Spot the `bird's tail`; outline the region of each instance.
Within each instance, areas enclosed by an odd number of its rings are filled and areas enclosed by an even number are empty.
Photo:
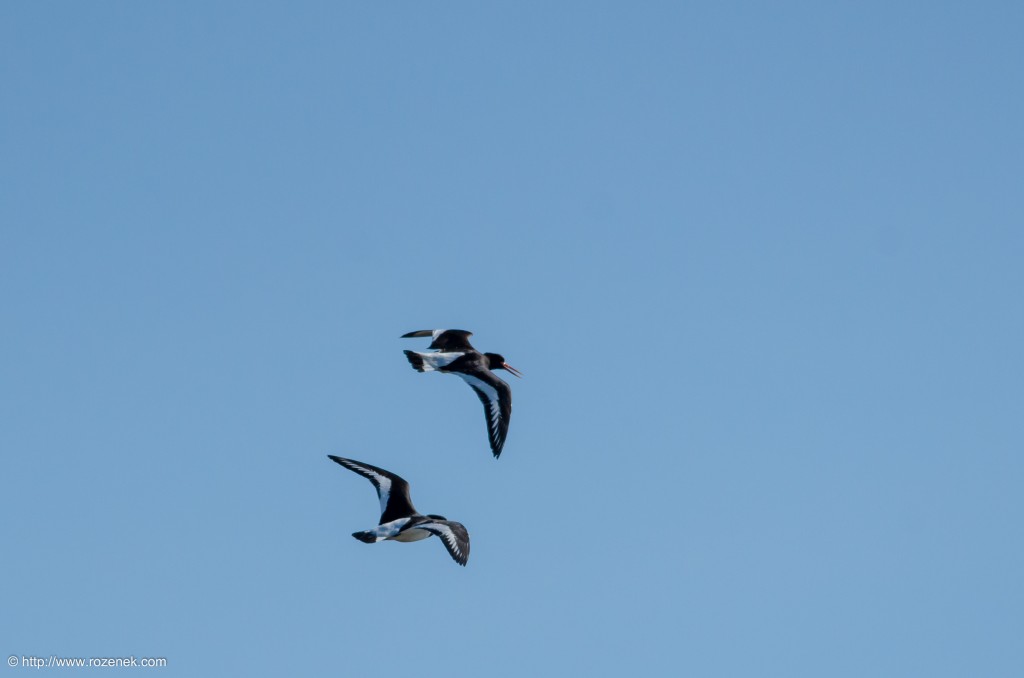
[[[433,370],[433,367],[425,367],[425,363],[423,355],[410,350],[405,350],[404,352],[407,358],[414,369],[419,372],[423,372],[427,370]]]
[[[360,531],[352,534],[353,537],[365,543],[375,543],[377,540],[377,534],[373,531]]]

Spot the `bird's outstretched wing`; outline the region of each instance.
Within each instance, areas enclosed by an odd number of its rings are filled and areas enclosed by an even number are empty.
[[[327,455],[331,460],[352,471],[370,480],[376,489],[380,503],[381,511],[380,525],[417,512],[412,505],[408,483],[398,475],[372,465],[332,455]]]
[[[474,350],[468,339],[473,333],[465,330],[449,329],[437,329],[435,330],[424,330],[412,332],[402,335],[402,338],[431,337],[433,341],[428,348],[446,352],[457,351],[470,351]]]
[[[489,371],[484,378],[473,374],[456,371],[455,373],[468,383],[483,404],[484,408],[490,446],[496,459],[500,456],[508,431],[511,414],[511,388],[502,380]]]
[[[453,521],[433,519],[428,522],[422,523],[415,527],[426,530],[439,537],[452,557],[458,564],[465,566],[468,560],[470,549],[469,533],[461,523]]]

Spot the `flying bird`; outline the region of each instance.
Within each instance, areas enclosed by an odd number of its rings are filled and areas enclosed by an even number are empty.
[[[372,529],[353,533],[353,537],[366,543],[373,543],[384,540],[407,542],[417,541],[434,536],[439,537],[454,560],[460,565],[465,566],[470,552],[469,533],[463,525],[454,521],[449,521],[443,516],[431,514],[424,515],[417,512],[411,501],[408,483],[398,475],[368,464],[328,454],[331,460],[352,471],[370,480],[376,489],[380,503],[381,515],[378,526]]]
[[[411,364],[419,372],[435,371],[455,374],[468,383],[483,404],[490,446],[495,459],[500,456],[507,435],[511,413],[511,389],[508,384],[494,374],[492,370],[503,369],[518,377],[522,376],[520,372],[506,363],[502,355],[494,353],[480,353],[468,342],[472,333],[464,330],[438,329],[416,331],[405,334],[400,338],[431,337],[433,341],[428,348],[437,350],[432,353],[423,353],[407,350],[403,351]]]

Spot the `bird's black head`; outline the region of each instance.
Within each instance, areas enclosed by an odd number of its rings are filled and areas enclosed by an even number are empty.
[[[507,364],[504,357],[502,355],[494,353],[486,353],[483,355],[487,358],[489,369],[493,370],[498,369],[503,369],[518,377],[522,376],[520,372],[513,367]]]

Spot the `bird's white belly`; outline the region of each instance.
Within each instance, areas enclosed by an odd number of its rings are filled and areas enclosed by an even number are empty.
[[[390,538],[396,541],[405,542],[411,542],[425,539],[433,535],[428,531],[417,528],[412,528]]]

